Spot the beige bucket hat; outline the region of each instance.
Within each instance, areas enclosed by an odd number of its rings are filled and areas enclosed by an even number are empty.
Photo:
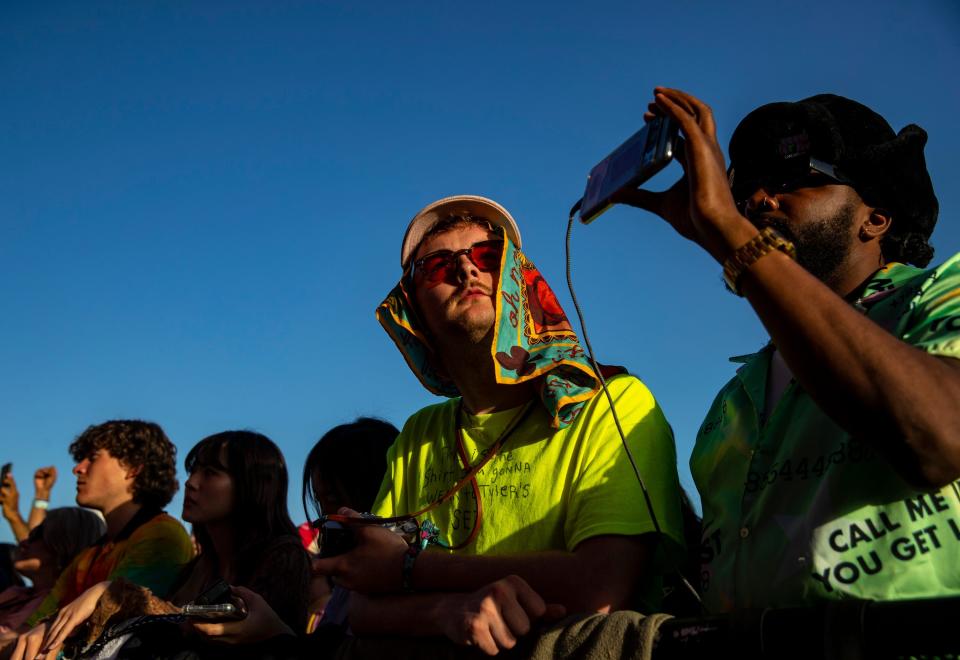
[[[406,270],[410,260],[425,235],[440,221],[455,215],[466,215],[485,218],[495,225],[503,227],[507,236],[517,248],[521,248],[521,239],[519,229],[511,214],[502,206],[493,200],[478,195],[458,195],[444,198],[427,205],[414,216],[407,229],[401,246],[401,268]]]

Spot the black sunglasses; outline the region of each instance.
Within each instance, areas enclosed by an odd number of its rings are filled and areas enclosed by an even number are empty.
[[[840,173],[836,166],[812,157],[786,160],[766,168],[761,172],[749,166],[738,168],[732,164],[728,171],[728,180],[734,200],[738,208],[743,210],[748,198],[761,188],[772,194],[780,193],[806,187],[815,187],[833,184],[853,185],[852,180]]]

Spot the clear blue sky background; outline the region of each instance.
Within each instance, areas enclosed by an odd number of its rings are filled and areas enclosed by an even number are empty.
[[[689,89],[714,106],[723,145],[741,116],[762,103],[831,91],[855,98],[879,110],[896,129],[915,121],[931,134],[926,156],[942,208],[934,240],[940,259],[960,250],[957,197],[960,100],[960,9],[955,2],[375,2],[88,2],[3,2],[0,15],[0,462],[13,461],[27,514],[33,468],[54,462],[62,473],[52,504],[71,504],[75,485],[66,446],[88,423],[133,416],[161,422],[183,455],[203,436],[230,428],[251,428],[271,436],[286,453],[297,496],[302,460],[324,430],[359,415],[378,415],[400,426],[409,414],[430,401],[374,318],[374,309],[399,276],[399,242],[408,219],[427,202],[454,193],[490,195],[511,209],[523,229],[525,248],[573,314],[563,282],[563,235],[568,207],[579,197],[589,168],[638,128],[655,84]],[[595,347],[604,361],[627,365],[652,388],[676,430],[681,480],[692,490],[687,461],[700,420],[716,392],[735,370],[726,357],[759,349],[766,335],[747,303],[723,292],[717,264],[652,215],[617,208],[574,234],[574,276]],[[679,174],[674,164],[655,182],[664,187]],[[12,535],[0,524],[0,541]]]

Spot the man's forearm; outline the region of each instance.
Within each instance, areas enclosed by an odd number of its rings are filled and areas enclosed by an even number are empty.
[[[876,443],[903,468],[906,477],[926,485],[942,486],[960,476],[960,361],[932,356],[899,340],[852,307],[794,261],[777,251],[758,261],[742,278],[742,289],[801,385],[827,414],[850,433]]]
[[[10,525],[15,538],[18,542],[24,540],[28,536],[30,529],[19,514],[19,510],[12,512],[5,512],[4,516]]]
[[[29,530],[32,530],[41,524],[45,520],[47,512],[46,508],[43,508],[35,506],[31,506],[30,512],[28,516],[27,526]]]
[[[476,556],[452,554],[428,550],[420,555],[414,566],[412,583],[415,589],[427,591],[470,591],[511,574],[519,575],[540,593],[549,598],[557,591],[566,590],[556,582],[565,583],[569,582],[568,576],[575,575],[580,563],[574,553],[561,551],[549,551],[518,555],[490,556]]]
[[[628,608],[640,578],[648,567],[654,541],[643,537],[608,536],[589,539],[580,544],[575,552],[549,551],[500,556],[466,556],[429,550],[421,554],[414,567],[412,584],[415,589],[426,591],[470,591],[510,575],[520,576],[548,602],[562,604],[571,612],[609,611]]]
[[[351,630],[358,635],[373,634],[407,636],[438,636],[443,634],[440,614],[443,610],[447,594],[439,593],[421,593],[402,595],[371,596],[352,592],[349,601],[348,616]]]

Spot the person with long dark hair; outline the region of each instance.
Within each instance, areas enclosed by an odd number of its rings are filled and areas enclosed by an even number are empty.
[[[186,483],[183,518],[191,524],[201,552],[185,572],[185,578],[172,595],[173,602],[179,604],[191,601],[221,578],[233,585],[241,585],[258,593],[271,605],[283,621],[299,632],[305,626],[306,593],[295,585],[304,585],[308,577],[308,561],[286,507],[288,483],[287,469],[281,451],[266,436],[248,431],[228,431],[205,438],[187,454],[186,467],[191,476]]]

